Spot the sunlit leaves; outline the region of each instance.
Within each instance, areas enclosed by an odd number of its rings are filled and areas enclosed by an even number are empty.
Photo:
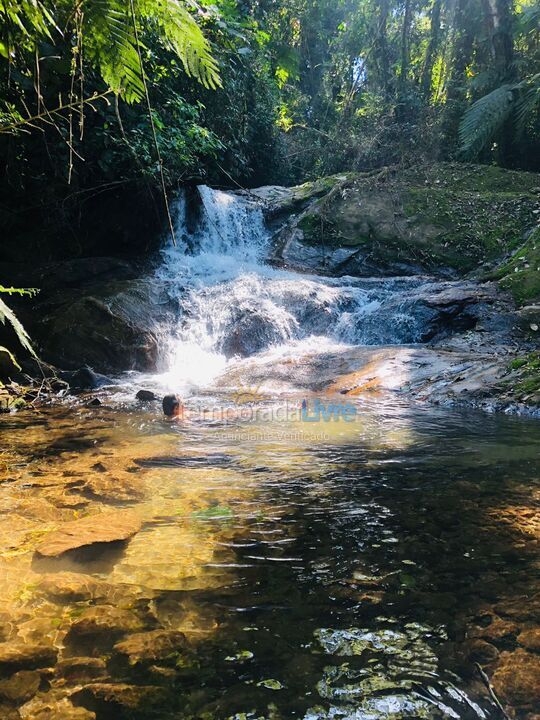
[[[30,51],[41,38],[47,38],[53,43],[69,36],[74,30],[71,25],[76,10],[83,19],[82,27],[84,58],[97,68],[106,85],[130,104],[141,100],[144,92],[142,73],[137,50],[131,3],[127,0],[60,0],[51,11],[40,0],[5,0],[0,6],[0,19],[3,30],[0,40],[0,55],[7,57],[12,53],[12,47],[22,39]],[[143,40],[147,27],[156,30],[163,43],[178,56],[186,73],[208,88],[216,89],[221,84],[217,62],[212,55],[210,45],[196,20],[197,5],[179,0],[133,0],[137,28]]]
[[[514,102],[513,86],[505,84],[486,95],[472,105],[466,112],[461,122],[459,130],[459,137],[462,155],[475,158],[500,129],[511,114]]]
[[[22,346],[35,357],[36,355],[34,350],[31,344],[31,340],[22,324],[18,319],[13,311],[6,305],[2,299],[0,299],[0,321],[4,324],[7,322],[11,325],[16,334],[19,341]]]

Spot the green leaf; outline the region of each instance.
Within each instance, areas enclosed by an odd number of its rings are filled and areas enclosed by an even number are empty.
[[[475,158],[488,143],[493,140],[496,134],[501,128],[512,112],[515,100],[514,91],[516,86],[504,84],[478,100],[468,109],[464,115],[459,128],[460,152],[464,158]]]
[[[233,516],[232,510],[227,506],[222,506],[216,505],[210,507],[205,510],[196,511],[192,513],[192,518],[199,520],[230,520]]]
[[[9,359],[11,362],[16,368],[16,369],[21,370],[21,368],[12,352],[7,348],[3,346],[0,346],[0,353],[4,353],[8,355]],[[1,382],[0,384],[0,388],[2,386]]]
[[[38,358],[31,344],[30,338],[26,331],[12,310],[0,299],[0,322],[5,323],[6,319],[10,323],[14,330],[21,345],[36,358]]]
[[[264,687],[268,689],[275,690],[279,690],[284,689],[284,685],[278,680],[274,679],[266,679],[257,683],[257,687]]]

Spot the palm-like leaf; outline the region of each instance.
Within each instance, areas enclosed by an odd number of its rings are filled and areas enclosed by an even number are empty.
[[[13,328],[21,345],[35,357],[37,356],[31,344],[31,341],[25,329],[12,310],[0,298],[0,320],[4,325],[7,320]]]
[[[84,5],[84,25],[83,29],[86,51],[99,66],[102,77],[109,87],[116,93],[122,95],[127,102],[132,103],[142,99],[144,90],[132,21],[129,11],[129,4],[120,0],[87,0]]]
[[[221,85],[217,63],[211,54],[209,44],[195,20],[180,0],[146,0],[140,7],[140,11],[149,19],[153,17],[160,27],[171,48],[179,57],[187,74],[197,79],[206,87],[214,89]]]
[[[518,130],[520,133],[524,132],[527,122],[540,108],[540,74],[536,74],[530,80],[520,83],[517,87],[519,92],[518,99],[516,103],[516,121]]]
[[[515,85],[504,84],[478,100],[465,112],[459,128],[460,152],[465,157],[472,158],[478,155],[481,151],[495,136],[510,116],[513,110],[515,102]]]
[[[99,65],[102,77],[111,89],[122,96],[129,103],[141,100],[144,94],[144,89],[130,5],[126,0],[84,0],[84,33],[86,50]],[[186,72],[207,87],[216,89],[220,84],[217,63],[211,55],[209,44],[194,18],[180,0],[138,0],[135,5],[136,22],[144,25],[152,23],[157,26],[164,40],[180,59]]]

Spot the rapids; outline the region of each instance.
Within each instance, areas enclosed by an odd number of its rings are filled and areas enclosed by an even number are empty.
[[[157,381],[180,392],[209,387],[215,379],[243,358],[257,356],[258,361],[275,356],[299,357],[304,354],[359,346],[398,345],[423,342],[433,335],[434,312],[421,303],[420,295],[441,290],[441,282],[425,277],[365,278],[342,277],[336,278],[304,274],[274,267],[269,261],[272,251],[272,235],[265,226],[262,209],[258,202],[244,196],[199,186],[201,204],[195,222],[189,220],[186,199],[182,195],[176,203],[176,231],[179,241],[176,247],[168,244],[163,251],[163,262],[157,273],[158,278],[166,283],[169,294],[178,300],[181,320],[168,332],[162,364],[165,371]]]

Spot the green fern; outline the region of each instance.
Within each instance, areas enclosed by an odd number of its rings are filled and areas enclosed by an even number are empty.
[[[0,323],[5,324],[7,320],[14,330],[21,345],[32,355],[37,358],[37,356],[32,346],[30,338],[22,324],[18,319],[13,311],[6,305],[2,299],[0,299]],[[9,290],[16,290],[12,288]]]
[[[537,74],[527,81],[520,83],[517,87],[519,94],[516,104],[516,119],[518,132],[521,133],[525,132],[527,122],[537,113],[540,108],[540,74]]]
[[[53,7],[58,18],[68,18],[68,26],[78,6],[83,18],[82,31],[85,58],[89,59],[97,68],[108,87],[130,104],[143,99],[144,91],[130,2],[126,0],[64,0]],[[179,58],[187,74],[202,83],[205,87],[215,89],[221,85],[217,61],[212,57],[210,45],[194,17],[183,0],[135,0],[134,5],[137,26],[140,30],[149,26],[156,28],[163,41]],[[52,41],[62,33],[57,25],[65,23],[57,18],[38,0],[1,0],[0,5],[0,54],[7,58],[12,52],[13,36],[32,47],[37,39],[45,36]],[[189,7],[198,9],[195,3],[190,2]]]
[[[178,0],[147,0],[139,3],[139,12],[148,22],[153,18],[160,28],[170,47],[179,57],[187,74],[197,79],[207,88],[215,89],[221,85],[217,61],[211,56],[210,46],[194,18],[188,11],[183,3]]]
[[[90,0],[85,3],[85,10],[83,31],[87,54],[98,66],[104,81],[116,94],[121,95],[127,103],[139,102],[145,93],[140,70],[140,66],[134,38],[131,18],[128,11],[128,4],[119,0]]]
[[[504,84],[489,93],[474,103],[465,113],[459,126],[460,155],[467,159],[474,159],[496,136],[508,119],[513,115],[517,133],[523,133],[527,123],[540,108],[540,73],[514,84]]]
[[[111,89],[129,103],[139,102],[145,94],[129,2],[122,0],[85,0],[83,4],[84,16],[83,32],[86,51],[98,66],[103,79]],[[206,87],[215,89],[221,84],[217,64],[211,53],[209,44],[194,18],[179,0],[139,0],[135,3],[136,21],[142,26],[152,25],[157,28],[164,41],[179,57],[187,74],[195,78]]]
[[[0,54],[6,58],[10,57],[14,49],[11,37],[16,33],[29,40],[35,37],[44,37],[51,38],[51,29],[58,29],[53,16],[40,0],[3,0],[0,4]]]
[[[7,354],[8,357],[10,361],[15,368],[20,371],[21,367],[13,354],[9,349],[4,346],[0,346],[0,353]],[[3,384],[0,380],[0,388],[2,388]]]
[[[477,156],[496,135],[510,116],[514,105],[514,85],[504,84],[478,100],[465,112],[459,128],[460,153],[465,157],[471,158]]]

